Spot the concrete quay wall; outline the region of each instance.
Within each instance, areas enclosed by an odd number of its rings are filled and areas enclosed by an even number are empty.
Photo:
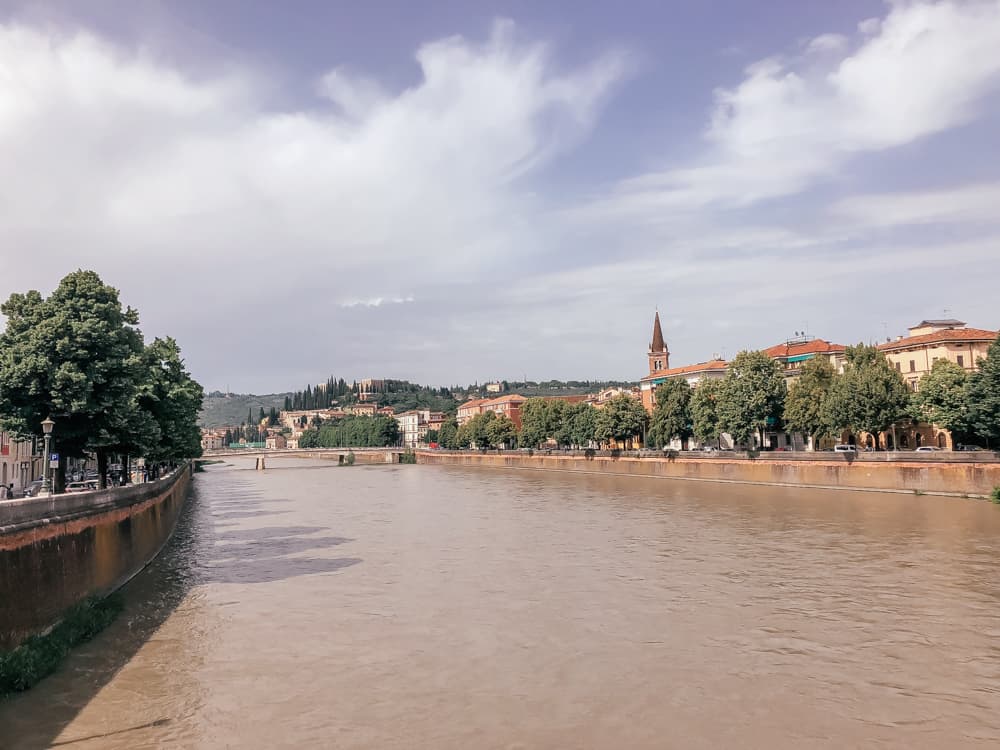
[[[676,457],[592,456],[573,454],[530,455],[525,452],[458,452],[426,450],[416,452],[419,464],[457,465],[657,477],[667,479],[844,489],[955,495],[988,496],[1000,483],[1000,461],[941,462],[937,461],[858,461],[837,456],[807,460],[770,457],[766,460],[734,457],[705,457],[680,455]]]
[[[189,464],[154,482],[99,491],[0,501],[0,650],[12,649],[26,637],[48,628],[70,607],[88,597],[105,595],[117,589],[155,558],[172,533],[188,491],[192,468]]]

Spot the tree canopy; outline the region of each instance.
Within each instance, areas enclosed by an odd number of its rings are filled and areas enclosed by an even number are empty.
[[[799,379],[789,387],[784,410],[784,421],[787,429],[804,433],[816,440],[830,432],[832,428],[825,419],[824,405],[837,374],[828,358],[821,356],[815,356],[803,363]]]
[[[986,357],[978,361],[979,370],[969,378],[967,389],[969,409],[968,420],[970,432],[989,441],[995,446],[1000,445],[1000,337],[991,344]]]
[[[721,433],[718,412],[718,403],[721,391],[722,381],[714,379],[702,379],[693,390],[690,405],[694,437],[701,442],[706,444],[719,441]]]
[[[640,402],[628,395],[623,393],[609,400],[598,412],[595,419],[595,438],[604,441],[616,441],[621,444],[627,443],[631,444],[635,437],[641,434],[646,424],[648,416],[645,409]]]
[[[877,442],[879,434],[889,429],[898,421],[906,416],[910,402],[910,393],[901,376],[890,364],[883,354],[874,346],[859,344],[855,346],[848,346],[845,353],[846,361],[844,374],[836,378],[824,403],[823,412],[825,422],[836,432],[844,430],[869,433]]]
[[[741,351],[731,362],[726,376],[721,383],[718,404],[718,413],[721,430],[730,434],[738,444],[751,445],[753,436],[758,435],[763,443],[763,432],[768,426],[776,424],[782,415],[786,393],[786,384],[778,363],[762,351]]]
[[[914,419],[932,424],[958,434],[964,434],[969,428],[968,377],[966,371],[958,364],[942,358],[933,362],[931,370],[920,379],[917,392],[912,394],[912,404],[911,415]]]
[[[36,291],[12,294],[0,307],[8,322],[0,338],[0,421],[4,428],[20,436],[40,436],[40,422],[50,415],[56,424],[53,436],[61,456],[81,457],[94,452],[98,460],[100,479],[103,483],[109,453],[143,454],[156,459],[175,459],[200,455],[200,435],[196,425],[203,391],[184,370],[179,347],[172,339],[158,340],[145,347],[139,328],[137,311],[121,306],[118,290],[104,283],[95,272],[79,270],[66,276],[47,299]]]
[[[655,405],[650,421],[647,441],[650,446],[661,447],[666,445],[676,438],[685,440],[693,435],[691,413],[691,388],[685,379],[668,379],[655,390]]]

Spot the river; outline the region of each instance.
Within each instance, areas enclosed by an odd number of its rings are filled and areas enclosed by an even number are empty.
[[[200,473],[177,530],[163,554],[125,588],[126,611],[109,629],[68,657],[63,669],[30,692],[0,704],[0,748],[435,748],[1000,748],[1000,507],[981,501],[523,471],[422,466],[337,466],[287,458],[258,473],[246,461]]]

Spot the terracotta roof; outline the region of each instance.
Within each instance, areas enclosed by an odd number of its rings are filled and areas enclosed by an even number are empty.
[[[917,336],[912,336],[877,345],[879,350],[888,351],[903,349],[934,343],[949,341],[994,341],[998,336],[998,332],[983,329],[967,328],[945,329]]]
[[[470,400],[458,405],[458,410],[480,407],[492,399],[473,399],[475,400]]]
[[[661,328],[658,310],[655,314],[652,341],[650,347],[650,352],[661,352],[666,351],[666,347]]]
[[[799,356],[807,354],[817,354],[824,353],[828,354],[841,353],[845,352],[845,346],[831,343],[821,339],[814,339],[808,342],[796,343],[785,343],[772,346],[764,351],[770,358],[779,358]]]
[[[910,330],[929,326],[950,327],[964,327],[966,322],[955,319],[932,319],[930,320],[924,320],[914,326],[910,326]]]
[[[508,395],[486,400],[483,401],[482,406],[491,406],[509,402],[513,402],[522,403],[528,400],[527,398],[519,394],[511,394]]]
[[[667,369],[654,372],[647,376],[642,378],[642,381],[646,381],[656,379],[713,370],[724,370],[728,368],[728,363],[723,360],[711,360],[711,361],[680,367]]]

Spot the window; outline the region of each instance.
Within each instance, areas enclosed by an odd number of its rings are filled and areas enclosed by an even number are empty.
[[[896,363],[895,361],[895,368],[897,372],[901,371],[901,363],[897,361]]]
[[[960,367],[964,367],[964,356],[962,355],[958,355],[957,358],[957,363]]]
[[[915,361],[910,359],[909,364],[909,371],[914,373],[915,369]]]
[[[915,380],[909,380],[908,383],[909,386],[911,391],[916,392],[917,388],[917,381]]]

